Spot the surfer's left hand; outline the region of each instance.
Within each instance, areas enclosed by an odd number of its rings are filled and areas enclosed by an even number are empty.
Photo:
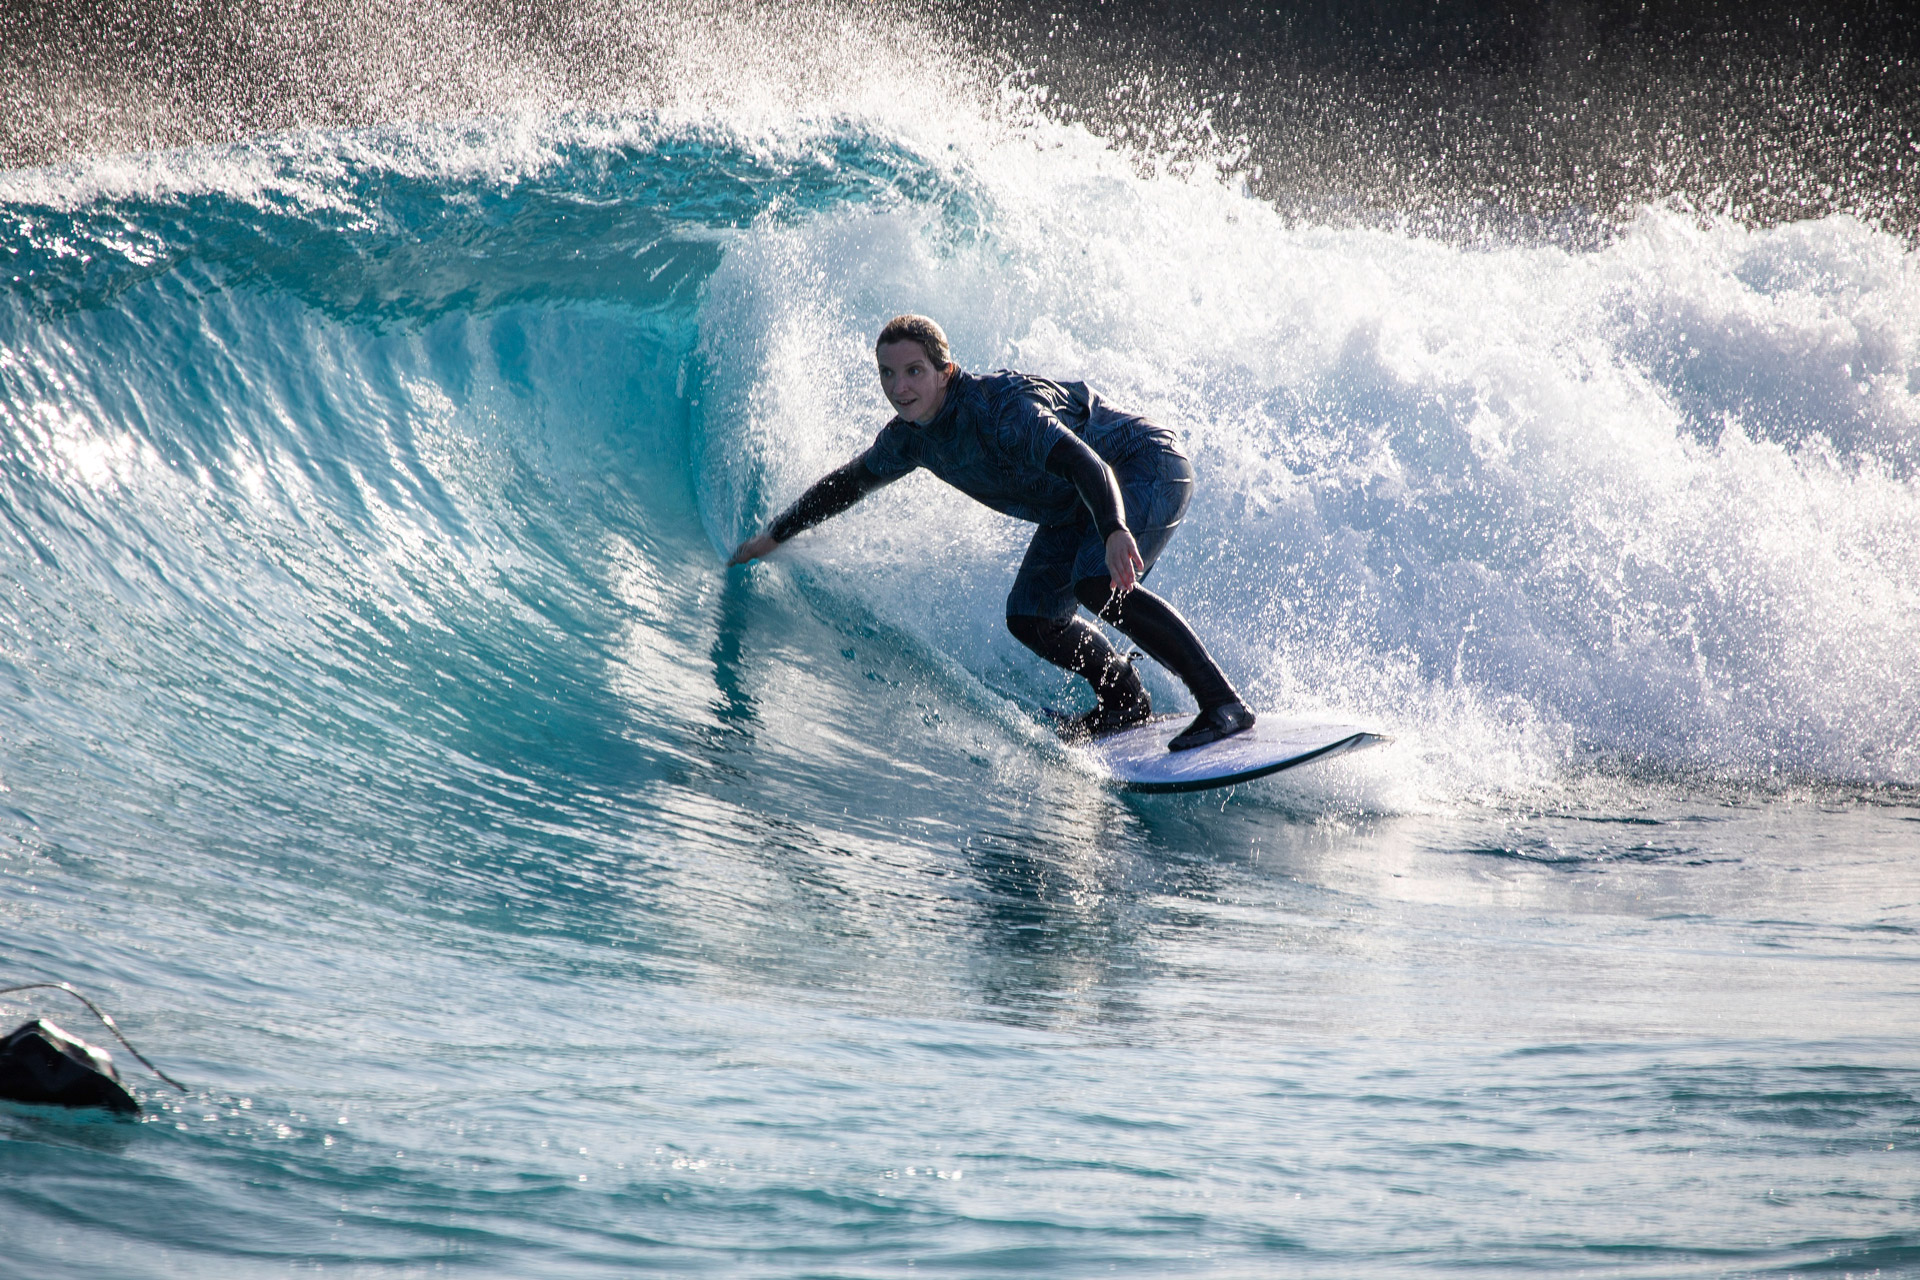
[[[1131,532],[1119,528],[1106,539],[1106,560],[1110,579],[1116,593],[1123,594],[1134,589],[1146,567]]]
[[[729,566],[745,564],[753,560],[767,556],[780,544],[769,535],[762,534],[746,540],[737,548],[729,562]]]

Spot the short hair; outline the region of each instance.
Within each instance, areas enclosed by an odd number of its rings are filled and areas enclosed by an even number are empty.
[[[947,337],[937,322],[926,316],[904,313],[888,321],[880,332],[875,345],[876,352],[880,346],[905,341],[914,342],[921,346],[927,359],[943,372],[951,371],[953,364]]]

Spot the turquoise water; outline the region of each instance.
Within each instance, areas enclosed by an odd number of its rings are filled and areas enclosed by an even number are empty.
[[[1920,266],[1902,240],[1847,217],[1759,229],[1654,207],[1598,245],[1475,244],[1284,220],[1212,170],[1148,170],[1086,133],[1015,113],[941,130],[872,113],[761,118],[635,113],[315,133],[0,175],[0,979],[65,978],[101,999],[186,1096],[121,1063],[148,1110],[137,1124],[0,1103],[0,1204],[9,1268],[74,1275],[1479,1275],[1920,1275],[1919,686]],[[1376,724],[1394,745],[1222,794],[1127,799],[1077,769],[1022,708],[1066,693],[999,626],[1022,531],[918,478],[758,565],[728,574],[721,553],[885,420],[865,346],[880,320],[907,308],[943,316],[964,362],[1081,377],[1184,431],[1201,495],[1156,576],[1262,706]],[[46,995],[6,1000],[106,1042],[97,1025]]]

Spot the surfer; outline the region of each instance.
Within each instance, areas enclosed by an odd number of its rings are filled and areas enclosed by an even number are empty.
[[[875,344],[882,390],[897,412],[863,453],[815,483],[761,533],[741,543],[729,563],[746,564],[921,466],[998,512],[1038,524],[1006,603],[1007,628],[1019,641],[1050,663],[1084,677],[1095,691],[1095,707],[1061,725],[1069,740],[1095,739],[1147,721],[1151,715],[1149,696],[1137,674],[1100,631],[1077,615],[1079,605],[1111,624],[1184,682],[1200,707],[1198,716],[1168,744],[1173,752],[1195,748],[1246,731],[1256,720],[1182,615],[1142,585],[1192,499],[1193,470],[1170,432],[1143,418],[1119,412],[1080,383],[1059,383],[1009,370],[976,377],[958,369],[941,326],[925,316],[904,315],[887,322]]]

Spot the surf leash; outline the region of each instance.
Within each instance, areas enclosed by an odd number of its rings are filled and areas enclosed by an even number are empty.
[[[65,991],[84,1003],[116,1037],[132,1056],[163,1081],[183,1093],[188,1093],[188,1089],[159,1068],[136,1049],[120,1030],[114,1019],[93,1001],[67,982],[35,982],[0,988],[0,995],[39,989],[53,989]]]

